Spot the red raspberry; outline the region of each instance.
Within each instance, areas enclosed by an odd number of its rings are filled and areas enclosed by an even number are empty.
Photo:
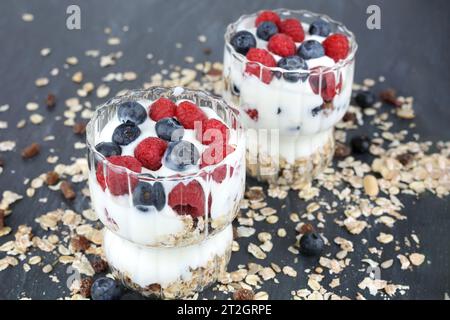
[[[296,19],[286,19],[281,22],[279,26],[280,32],[287,35],[292,38],[293,41],[297,42],[301,42],[304,40],[305,36],[303,28],[300,21]]]
[[[257,121],[258,121],[258,117],[259,115],[257,110],[255,109],[249,109],[245,110],[245,111],[252,120]]]
[[[296,52],[296,47],[294,42],[291,37],[285,34],[280,33],[272,36],[269,41],[268,46],[269,51],[283,57],[291,56],[295,54]]]
[[[194,180],[186,184],[180,183],[173,188],[169,194],[168,199],[168,203],[170,207],[180,215],[190,215],[193,217],[199,217],[205,215],[205,195],[203,189],[201,185],[198,181]]]
[[[202,122],[208,119],[206,115],[199,107],[192,103],[188,101],[182,101],[176,109],[176,115],[179,121],[183,126],[184,128],[189,129],[194,129],[195,122]]]
[[[226,178],[227,170],[227,166],[228,165],[224,164],[215,169],[212,173],[212,178],[215,182],[220,183]],[[229,176],[231,177],[233,175],[234,169],[234,168],[230,166],[230,172]]]
[[[263,22],[266,21],[270,21],[274,23],[278,26],[281,21],[281,20],[278,14],[272,11],[262,11],[258,16],[256,19],[255,24],[256,28],[257,27]]]
[[[321,74],[322,67],[316,67],[311,69],[311,74],[309,78],[309,82],[312,89],[315,94],[320,94],[325,102],[329,102],[333,99],[336,94],[336,85],[335,76],[333,71],[331,71]]]
[[[104,191],[107,186],[111,194],[118,196],[132,192],[132,190],[129,190],[128,181],[128,177],[127,173],[119,169],[113,168],[106,164],[107,169],[106,180],[105,182],[105,176],[103,170],[103,163],[99,162],[97,165],[96,177],[98,182]],[[112,156],[107,158],[108,162],[114,165],[123,167],[127,168],[132,171],[139,173],[141,172],[142,166],[140,162],[135,158],[131,156]],[[131,186],[133,190],[138,182],[137,178],[130,175]]]
[[[349,50],[349,43],[348,39],[345,35],[339,34],[334,34],[329,36],[324,40],[322,44],[326,55],[330,57],[336,62],[347,57]]]
[[[274,58],[268,51],[264,49],[254,48],[250,48],[246,56],[247,60],[254,62],[258,62],[267,67],[276,67],[276,62]],[[271,81],[273,76],[272,71],[264,67],[261,74],[261,68],[258,64],[249,62],[251,63],[247,63],[245,71],[248,73],[252,74],[261,79],[264,83],[269,84]]]
[[[225,144],[228,139],[229,130],[227,126],[222,122],[216,119],[209,119],[205,121],[204,120],[201,127],[196,129],[202,129],[197,131],[197,139],[202,142],[202,144],[208,145],[214,142]]]
[[[150,137],[141,141],[135,149],[134,152],[135,157],[140,161],[145,168],[155,171],[159,169],[162,165],[162,158],[167,147],[167,142],[161,139],[154,137]]]
[[[229,145],[223,145],[216,143],[209,145],[209,147],[205,149],[205,150],[202,155],[201,163],[200,164],[200,168],[202,168],[211,165],[217,164],[219,163],[235,150],[235,148]]]
[[[149,115],[152,120],[157,121],[162,120],[160,119],[168,117],[172,117],[175,115],[176,109],[176,104],[167,98],[162,97],[157,100],[151,104],[149,112]]]

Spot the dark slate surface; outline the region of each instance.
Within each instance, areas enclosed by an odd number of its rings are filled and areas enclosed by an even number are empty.
[[[153,73],[160,70],[160,66],[145,59],[146,53],[154,53],[155,60],[162,59],[168,64],[184,65],[184,56],[193,55],[199,61],[205,59],[202,49],[208,46],[214,50],[208,60],[222,61],[223,35],[226,25],[240,16],[264,8],[284,7],[325,13],[344,23],[356,33],[360,48],[357,57],[356,80],[383,75],[388,79],[386,85],[398,88],[400,94],[414,95],[417,114],[417,131],[424,140],[449,140],[450,109],[447,101],[450,81],[448,55],[449,1],[422,1],[361,1],[357,0],[335,1],[242,1],[238,0],[140,1],[49,1],[31,1],[3,0],[0,4],[0,104],[10,104],[11,111],[0,114],[0,119],[9,121],[10,129],[0,131],[0,140],[17,140],[17,146],[14,152],[1,153],[6,165],[0,179],[0,190],[10,190],[25,194],[24,178],[35,176],[52,168],[45,160],[51,146],[60,157],[60,162],[67,163],[72,156],[82,156],[83,151],[73,151],[73,143],[79,140],[63,123],[52,119],[63,111],[62,101],[74,95],[76,85],[69,80],[73,70],[83,69],[85,79],[98,83],[108,72],[133,70],[140,75],[134,83],[110,83],[113,92],[125,87],[137,87]],[[450,232],[449,201],[427,194],[418,200],[405,196],[407,221],[396,224],[394,231],[397,240],[414,232],[421,238],[421,249],[431,262],[411,271],[401,271],[398,262],[390,269],[382,272],[382,278],[400,284],[412,285],[403,298],[443,299],[445,292],[450,292]],[[55,270],[62,283],[54,283],[36,267],[26,274],[18,267],[0,272],[0,298],[13,299],[24,296],[35,298],[55,298],[67,295],[65,268]],[[276,227],[284,226],[288,232],[288,237],[276,240],[270,259],[282,265],[288,264],[300,271],[296,281],[282,275],[278,277],[281,285],[266,283],[263,288],[275,299],[290,298],[290,291],[307,287],[303,270],[316,265],[314,259],[303,259],[294,265],[293,255],[286,251],[296,235],[291,222],[279,222]],[[58,207],[71,208],[79,212],[89,206],[88,200],[79,196],[74,203],[66,203],[58,194],[41,187],[31,200],[25,199],[14,205],[14,211],[6,223],[14,228],[23,223],[32,224],[35,217]],[[354,239],[357,250],[352,256],[352,267],[345,270],[341,277],[341,286],[335,291],[353,298],[365,273],[355,271],[365,267],[360,262],[368,250],[361,245],[358,237]],[[29,116],[24,104],[29,101],[43,101],[49,91],[56,93],[60,103],[53,112],[48,112],[42,104],[38,112],[46,116],[45,122],[39,126],[29,124],[22,130],[15,129],[16,121]],[[84,57],[84,50],[100,49],[102,54],[122,49],[124,55],[115,66],[105,69],[98,68],[98,59]],[[70,31],[65,28],[66,7],[75,2],[81,6],[82,31]],[[382,29],[373,31],[366,29],[366,7],[375,3],[381,7]],[[283,207],[281,215],[301,211],[304,207],[294,192],[284,201],[272,201],[271,206]],[[44,151],[35,159],[24,161],[20,158],[20,150],[34,140],[42,143]],[[246,252],[247,240],[242,238],[240,252],[233,255],[230,270],[239,264],[255,260]],[[51,79],[50,85],[42,90],[34,86],[34,80],[41,76],[46,76],[53,67],[60,67],[60,76]],[[106,45],[105,27],[109,27],[122,41],[121,46],[113,47]],[[349,236],[329,219],[324,233],[331,239],[338,235]],[[377,245],[375,238],[384,228],[378,225],[362,234],[371,244]],[[69,70],[61,68],[65,58],[73,55],[80,59],[79,66]],[[34,13],[35,20],[31,23],[22,22],[21,15],[26,12]],[[40,48],[52,47],[51,57],[44,58],[39,55]],[[393,246],[387,245],[382,260],[394,255]],[[199,34],[207,35],[208,41],[204,46],[196,40]],[[46,135],[57,135],[55,142],[42,142]],[[257,224],[258,231],[271,230],[267,224]],[[183,42],[183,50],[175,49],[175,42]],[[215,294],[209,290],[201,296],[211,298]],[[48,203],[37,202],[40,197],[48,197]],[[125,24],[131,29],[127,34],[121,30]],[[89,99],[94,104],[101,103],[94,96]],[[2,238],[2,242],[12,239],[12,235]]]

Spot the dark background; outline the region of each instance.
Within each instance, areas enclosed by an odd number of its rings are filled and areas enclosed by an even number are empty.
[[[112,94],[123,88],[138,87],[162,68],[154,62],[163,58],[166,67],[172,64],[185,66],[184,56],[195,56],[197,61],[221,61],[223,52],[223,36],[226,25],[245,13],[250,13],[266,8],[278,8],[305,9],[326,14],[346,24],[356,35],[359,46],[356,63],[356,82],[382,75],[387,79],[384,85],[398,88],[399,94],[415,96],[417,131],[423,140],[448,141],[450,137],[448,92],[450,82],[449,45],[448,41],[450,2],[433,0],[359,1],[354,0],[330,1],[301,0],[283,1],[194,0],[126,1],[65,1],[57,0],[33,1],[1,0],[0,6],[0,104],[10,104],[10,111],[0,114],[0,120],[9,121],[9,129],[0,131],[0,140],[17,140],[16,150],[1,155],[5,162],[4,172],[0,176],[0,190],[11,190],[25,195],[24,177],[35,177],[53,167],[44,161],[53,147],[63,163],[69,163],[71,156],[81,157],[85,151],[73,150],[73,143],[79,140],[61,121],[53,121],[54,116],[62,114],[65,99],[76,95],[77,86],[70,79],[73,72],[82,69],[85,79],[99,84],[101,78],[110,72],[135,71],[139,76],[135,82],[108,82]],[[418,200],[411,197],[402,198],[407,205],[403,213],[408,216],[408,221],[397,223],[393,231],[396,239],[401,240],[413,231],[421,238],[421,249],[431,263],[409,271],[401,271],[392,244],[386,246],[382,261],[392,257],[396,260],[393,268],[382,271],[382,278],[397,284],[411,285],[411,289],[398,299],[443,299],[446,292],[450,292],[450,214],[449,201],[425,194]],[[54,283],[35,266],[26,274],[20,266],[0,272],[0,298],[13,299],[24,296],[35,298],[56,298],[68,294],[65,284],[65,268],[55,270],[62,283]],[[300,272],[295,281],[283,275],[277,277],[282,284],[266,283],[263,287],[273,299],[290,299],[290,291],[306,287],[305,269],[315,265],[315,259],[301,259],[295,264],[287,248],[294,240],[295,233],[293,223],[280,221],[273,229],[264,223],[256,224],[257,231],[274,230],[283,226],[288,232],[288,237],[281,239],[275,236],[275,247],[269,255],[270,261],[293,266]],[[329,217],[324,233],[330,240],[338,235],[353,240],[357,249],[352,255],[352,265],[341,274],[341,286],[333,291],[353,299],[358,291],[357,285],[366,274],[358,271],[366,267],[359,261],[367,256],[367,247],[374,246],[380,247],[375,238],[383,228],[379,225],[367,230],[359,237],[351,237],[331,222],[334,217]],[[20,200],[13,208],[13,214],[5,221],[14,229],[24,223],[34,226],[33,230],[40,236],[40,230],[33,222],[35,217],[60,207],[73,209],[78,212],[90,205],[80,194],[74,203],[67,203],[56,193],[41,187],[33,198]],[[40,126],[30,124],[19,130],[15,128],[17,121],[30,115],[24,105],[31,100],[40,102],[39,113],[47,117]],[[114,67],[102,68],[97,65],[99,60],[83,56],[88,49],[100,49],[101,55],[121,50],[124,54]],[[72,3],[81,6],[81,31],[66,30],[66,7]],[[304,205],[293,192],[285,201],[273,201],[271,205],[283,208],[280,215],[303,211]],[[366,25],[366,9],[371,3],[381,6],[381,30],[367,30]],[[248,239],[240,239],[241,250],[233,255],[229,270],[234,270],[238,264],[255,260],[246,251]],[[23,161],[20,156],[20,150],[35,140],[43,145],[42,153],[33,160]],[[48,112],[42,102],[50,91],[56,94],[59,104],[54,111]],[[108,46],[104,27],[112,28],[112,35],[122,38],[120,46]],[[80,64],[67,70],[61,67],[68,56],[77,56]],[[44,88],[36,88],[33,81],[42,76],[50,77],[50,85]],[[22,22],[21,15],[27,12],[34,14],[34,21],[30,23]],[[52,49],[51,56],[44,58],[39,53],[44,46]],[[49,76],[49,72],[54,67],[61,69],[57,78]],[[209,38],[206,44],[199,43],[197,38],[201,33]],[[44,142],[43,138],[48,135],[57,135],[56,141]],[[88,98],[94,106],[102,102],[93,95]],[[212,48],[212,54],[207,58],[203,52],[204,47]],[[216,293],[209,290],[200,297],[212,298]],[[151,52],[155,58],[151,62],[144,57]],[[360,238],[369,239],[369,245],[361,245]],[[48,197],[48,203],[37,202],[40,197]],[[184,44],[182,49],[175,49],[176,42]],[[2,243],[14,237],[10,235],[1,239]],[[129,26],[129,32],[122,32],[122,26]],[[366,290],[363,295],[372,299]]]

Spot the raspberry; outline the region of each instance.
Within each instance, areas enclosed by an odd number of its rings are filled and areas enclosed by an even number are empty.
[[[258,121],[258,117],[259,115],[257,110],[255,109],[249,109],[245,110],[245,111],[252,120],[257,121]]]
[[[165,151],[167,147],[167,142],[161,139],[154,137],[150,137],[141,141],[135,149],[134,152],[135,157],[140,161],[145,168],[155,171],[159,169],[162,165],[161,161]]]
[[[169,194],[168,199],[168,203],[171,208],[180,215],[190,215],[195,218],[205,215],[205,195],[203,189],[201,185],[198,181],[194,180],[186,184],[180,183],[173,188]]]
[[[336,94],[336,85],[334,73],[335,72],[331,71],[324,73],[320,73],[323,67],[316,67],[311,69],[311,74],[309,80],[310,85],[312,89],[315,94],[320,94],[325,102],[329,102],[333,99]]]
[[[295,54],[296,52],[296,47],[294,42],[291,37],[285,34],[280,33],[271,37],[268,44],[268,48],[271,52],[283,57],[291,56]]]
[[[345,58],[348,54],[349,50],[349,43],[348,39],[345,35],[339,34],[334,34],[329,36],[324,40],[322,44],[324,48],[326,55],[330,57],[336,62],[340,60]]]
[[[270,21],[274,23],[278,26],[281,21],[281,20],[278,14],[272,11],[262,11],[258,16],[256,19],[255,24],[256,28],[257,27],[263,22],[266,21]]]
[[[267,67],[276,67],[276,62],[274,58],[267,50],[263,49],[256,48],[252,48],[247,52],[246,58],[250,61],[254,62],[258,62]],[[273,75],[270,69],[264,68],[261,74],[261,66],[255,63],[247,63],[245,71],[248,73],[252,74],[261,79],[264,83],[268,84],[271,82]]]
[[[194,129],[195,122],[202,122],[207,119],[206,114],[198,107],[194,104],[188,101],[185,101],[180,103],[176,109],[176,115],[179,121],[183,126],[184,128],[189,129]]]
[[[279,26],[280,32],[287,35],[292,38],[293,41],[297,42],[301,42],[304,40],[305,36],[303,28],[300,21],[296,19],[286,19],[281,22]]]
[[[159,121],[160,119],[168,117],[172,117],[175,115],[176,109],[176,104],[167,98],[162,97],[157,100],[151,104],[150,108],[149,113],[150,118],[155,121]]]
[[[226,178],[227,172],[227,166],[228,165],[224,164],[215,169],[212,173],[211,175],[213,180],[218,183],[220,183]],[[231,177],[233,175],[234,169],[234,168],[230,166],[230,172],[229,176]]]
[[[197,139],[202,142],[202,144],[208,145],[214,142],[225,144],[228,139],[228,127],[222,122],[216,119],[209,119],[202,122],[201,131],[197,129]]]
[[[211,144],[208,148],[206,148],[202,155],[200,166],[200,168],[207,167],[205,166],[217,164],[227,157],[227,156],[233,152],[234,152],[235,148],[229,145],[224,145],[216,143],[213,143],[215,144]]]
[[[97,165],[96,177],[98,182],[104,191],[107,185],[111,194],[118,196],[131,192],[128,187],[128,177],[127,173],[120,170],[107,165],[106,164],[107,169],[106,180],[105,182],[105,176],[103,172],[103,163],[99,162]],[[112,156],[107,158],[106,158],[111,164],[127,168],[132,171],[139,173],[141,172],[142,166],[140,162],[135,158],[131,156]],[[130,179],[132,190],[136,186],[138,182],[137,178],[130,174]]]

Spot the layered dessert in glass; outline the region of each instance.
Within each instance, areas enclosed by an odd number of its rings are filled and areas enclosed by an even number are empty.
[[[325,16],[306,11],[280,9],[272,11],[263,11],[250,15],[245,15],[227,27],[225,38],[224,67],[223,73],[225,86],[223,97],[228,103],[239,107],[242,112],[243,121],[248,129],[247,138],[247,172],[253,177],[273,183],[300,186],[308,182],[330,164],[334,151],[333,127],[343,117],[350,103],[354,71],[354,60],[357,47],[354,35],[344,25]]]

